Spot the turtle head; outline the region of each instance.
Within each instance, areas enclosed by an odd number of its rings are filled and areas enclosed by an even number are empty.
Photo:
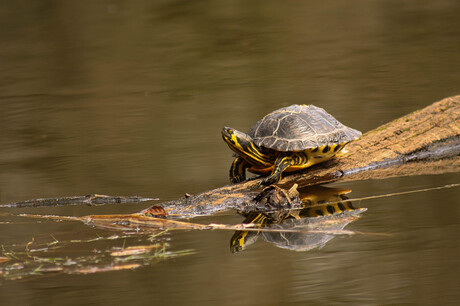
[[[228,127],[224,127],[222,130],[222,136],[224,140],[230,148],[251,165],[261,167],[267,167],[273,165],[273,161],[270,156],[268,156],[264,153],[263,149],[256,145],[253,140],[249,135]]]
[[[224,140],[230,148],[238,154],[244,156],[248,154],[250,146],[255,146],[252,139],[249,135],[228,127],[224,127],[222,130],[222,136]]]

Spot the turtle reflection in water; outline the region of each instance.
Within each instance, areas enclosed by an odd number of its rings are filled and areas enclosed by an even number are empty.
[[[345,195],[352,191],[348,189],[328,188],[327,187],[317,186],[302,190],[300,196],[302,204],[300,209],[290,209],[282,208],[269,211],[253,210],[238,211],[246,218],[242,223],[248,224],[252,223],[262,227],[277,229],[298,230],[306,231],[310,230],[321,231],[333,231],[342,230],[346,225],[360,217],[360,214],[367,210],[364,208],[355,208]],[[273,244],[278,247],[296,251],[307,251],[316,248],[322,248],[334,235],[321,233],[287,232],[236,231],[232,237],[230,243],[230,248],[233,253],[242,251],[254,243],[260,235],[264,240]]]

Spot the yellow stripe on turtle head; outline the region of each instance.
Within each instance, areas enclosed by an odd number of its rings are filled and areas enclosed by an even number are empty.
[[[252,165],[263,166],[267,166],[273,163],[267,156],[260,152],[259,148],[255,145],[251,137],[246,134],[233,129],[232,128],[224,127],[222,131],[222,136],[224,140],[230,148],[249,163]]]

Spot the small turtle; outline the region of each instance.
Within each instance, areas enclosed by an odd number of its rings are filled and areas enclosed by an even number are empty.
[[[361,132],[343,125],[323,109],[312,105],[292,105],[272,112],[257,122],[247,134],[228,127],[223,127],[222,134],[224,140],[237,155],[230,168],[230,180],[233,184],[246,180],[246,170],[257,174],[268,175],[262,182],[263,185],[270,185],[279,181],[283,172],[292,172],[307,168],[315,164],[326,161],[337,155],[344,147],[349,142],[357,139],[361,136]]]

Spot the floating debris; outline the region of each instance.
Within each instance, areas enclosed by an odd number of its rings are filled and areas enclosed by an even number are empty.
[[[85,240],[73,240],[67,241],[53,237],[51,241],[39,241],[32,239],[33,245],[29,242],[21,247],[23,248],[2,246],[0,250],[0,279],[11,280],[18,280],[33,277],[60,274],[90,274],[115,271],[136,269],[143,266],[148,266],[167,259],[194,254],[194,250],[186,250],[168,251],[169,244],[165,242],[165,238],[158,234],[155,238],[145,235],[140,240],[139,236],[113,235],[105,237],[90,238]],[[113,244],[109,251],[104,251],[107,247],[107,243]],[[51,244],[56,245],[59,249],[52,249],[47,246]],[[133,245],[124,247],[128,243]],[[155,240],[152,244],[148,242]]]
[[[91,274],[103,272],[126,270],[131,269],[129,270],[135,269],[141,266],[141,265],[136,263],[134,264],[115,265],[111,265],[104,267],[99,267],[95,266],[86,268],[77,269],[73,271],[73,274]]]
[[[118,257],[137,255],[148,253],[152,251],[153,249],[157,249],[165,246],[161,244],[153,244],[155,245],[150,245],[134,246],[123,249],[118,251],[114,251],[110,253],[111,256]]]
[[[0,256],[0,264],[6,262],[10,260],[10,258],[6,257]]]

